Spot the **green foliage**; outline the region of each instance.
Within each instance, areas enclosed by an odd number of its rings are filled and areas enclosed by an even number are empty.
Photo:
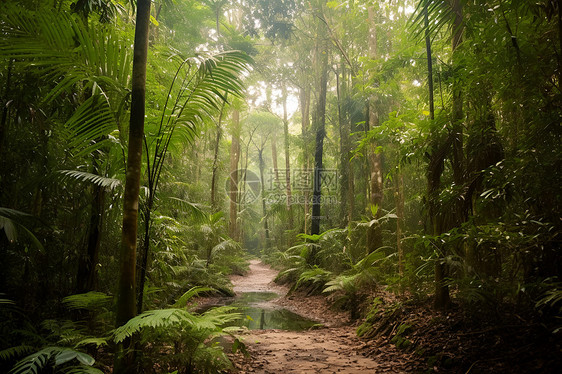
[[[303,271],[300,275],[296,283],[293,288],[294,290],[303,289],[307,290],[307,294],[317,294],[321,291],[332,276],[332,273],[329,271],[315,266],[310,269]]]
[[[178,307],[176,308],[182,307],[187,304],[188,301],[194,297],[198,296],[203,293],[215,291],[213,288],[207,287],[193,287],[178,298],[178,300],[174,303],[174,307]]]
[[[53,368],[55,373],[67,372],[69,370],[74,373],[84,373],[101,374],[102,371],[90,367],[96,362],[90,355],[67,348],[59,347],[47,347],[27,356],[18,362],[10,372],[12,374],[37,374],[48,368]],[[68,367],[66,364],[75,360],[79,362],[79,366]]]
[[[150,360],[150,355],[168,346],[173,341],[177,349],[162,360],[168,363],[173,367],[185,367],[190,371],[209,373],[230,367],[230,362],[220,346],[212,339],[228,333],[228,329],[222,328],[241,318],[239,313],[231,312],[236,308],[226,307],[212,309],[200,315],[191,313],[184,309],[167,309],[147,311],[135,317],[114,331],[113,336],[114,341],[120,342],[134,334],[140,333],[142,344],[150,343],[144,351],[143,360]]]
[[[112,296],[99,292],[92,291],[87,293],[68,296],[63,299],[63,303],[67,305],[71,309],[82,309],[91,310],[91,311],[109,306],[113,300]]]
[[[0,230],[3,230],[9,242],[14,243],[18,238],[18,229],[23,231],[27,237],[38,251],[44,251],[44,247],[38,239],[26,226],[23,222],[27,220],[28,221],[34,217],[18,210],[0,207]]]
[[[407,335],[411,332],[412,332],[412,326],[408,324],[404,323],[403,323],[398,326],[398,327],[395,334],[391,340],[391,342],[395,344],[397,348],[402,349],[406,349],[413,343],[409,340],[404,336]]]
[[[94,184],[101,187],[113,190],[122,185],[121,180],[113,178],[106,177],[94,174],[80,171],[76,170],[61,170],[60,173],[65,176],[69,178],[77,180]]]

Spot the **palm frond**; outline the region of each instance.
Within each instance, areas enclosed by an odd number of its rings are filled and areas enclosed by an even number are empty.
[[[86,172],[79,171],[75,170],[60,170],[58,173],[70,178],[81,181],[90,183],[110,190],[114,190],[118,187],[122,187],[122,181],[118,179],[106,177]]]
[[[430,35],[434,35],[440,31],[444,26],[452,27],[452,20],[455,16],[449,0],[419,0],[418,4],[415,11],[410,18],[411,26],[415,31],[414,34],[414,39],[420,39],[425,36],[426,29]],[[425,25],[425,13],[427,10],[428,22],[428,26]]]
[[[207,213],[202,209],[203,207],[199,204],[190,202],[184,199],[173,197],[169,197],[168,199],[175,203],[182,209],[194,218],[197,223],[207,222],[209,219]]]
[[[31,241],[36,248],[40,251],[44,251],[44,247],[34,234],[21,222],[25,219],[35,219],[32,215],[13,209],[0,207],[0,230],[4,230],[6,236],[10,242],[15,242],[18,238],[18,229],[22,230]]]
[[[11,5],[2,7],[0,27],[3,36],[0,40],[0,55],[15,60],[20,64],[43,68],[42,72],[56,81],[56,86],[46,98],[47,103],[63,92],[69,91],[74,84],[83,81],[97,82],[101,86],[122,91],[128,86],[132,55],[131,51],[123,46],[131,44],[111,28],[101,28],[89,27],[76,15],[62,11],[58,12],[50,8],[45,8],[35,12]]]

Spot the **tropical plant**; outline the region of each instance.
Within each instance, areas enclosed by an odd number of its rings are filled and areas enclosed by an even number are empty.
[[[185,370],[186,373],[211,373],[232,367],[230,362],[215,338],[229,333],[227,325],[241,318],[240,314],[231,312],[235,309],[227,306],[212,309],[200,315],[192,313],[184,309],[165,309],[146,311],[130,320],[124,325],[115,330],[113,336],[114,341],[118,343],[136,334],[140,334],[140,341],[146,348],[141,359],[145,365],[153,365],[150,354],[164,350],[168,352],[162,363],[167,365],[170,370],[177,369]],[[169,344],[173,342],[173,349]]]

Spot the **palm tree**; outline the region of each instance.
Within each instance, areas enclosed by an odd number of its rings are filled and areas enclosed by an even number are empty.
[[[140,283],[138,293],[138,314],[142,311],[143,294],[150,247],[151,213],[155,208],[156,194],[165,160],[169,148],[174,141],[185,141],[191,143],[206,120],[221,115],[227,95],[238,96],[242,95],[242,85],[239,76],[247,69],[252,60],[242,52],[230,51],[203,58],[199,57],[187,58],[181,62],[169,90],[159,123],[153,134],[148,136],[144,135],[143,139],[147,165],[147,189],[148,195],[142,209],[144,222],[144,238],[140,264]],[[170,97],[176,98],[170,103]]]

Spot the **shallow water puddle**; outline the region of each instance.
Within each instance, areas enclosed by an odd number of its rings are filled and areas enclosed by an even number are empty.
[[[248,292],[234,298],[225,298],[221,300],[220,305],[229,305],[237,308],[236,312],[242,313],[243,318],[236,323],[237,326],[244,326],[251,330],[266,329],[276,329],[294,331],[299,331],[308,329],[318,324],[317,322],[275,305],[272,301],[280,296],[272,292]],[[209,309],[214,306],[220,306],[218,305],[204,307],[204,309]]]

